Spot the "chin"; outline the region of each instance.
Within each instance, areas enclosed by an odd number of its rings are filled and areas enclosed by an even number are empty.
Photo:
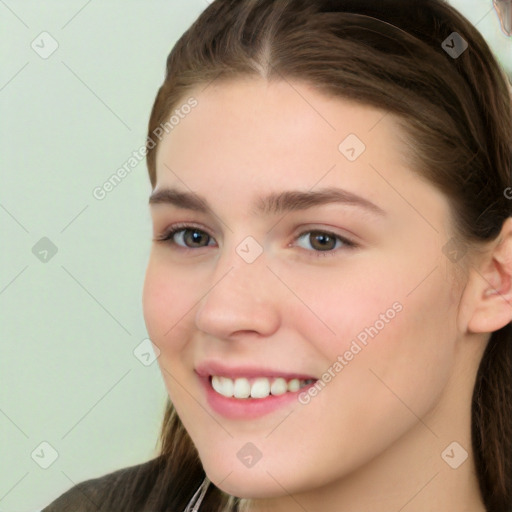
[[[238,498],[251,499],[262,499],[279,497],[283,495],[283,491],[268,474],[265,475],[260,478],[254,477],[249,473],[244,475],[240,474],[236,476],[232,474],[227,478],[222,481],[222,477],[218,482],[210,479],[218,488],[228,494]]]
[[[229,463],[219,464],[219,461],[202,459],[205,472],[212,483],[227,494],[240,498],[253,499],[273,498],[285,495],[283,489],[290,493],[302,491],[307,484],[307,476],[297,474],[296,469],[292,468],[277,467],[268,462],[262,465],[262,461],[252,468],[238,467],[234,467]],[[286,480],[283,475],[289,475]]]

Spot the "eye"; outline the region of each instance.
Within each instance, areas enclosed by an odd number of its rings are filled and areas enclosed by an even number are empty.
[[[354,248],[358,246],[355,243],[345,238],[330,232],[319,230],[311,230],[302,233],[297,238],[297,240],[306,242],[306,245],[310,245],[315,253],[316,252],[318,256],[326,256],[335,254],[335,249],[344,248]],[[308,250],[308,247],[298,245]]]
[[[302,233],[294,239],[300,242],[298,245],[314,255],[320,257],[334,255],[337,253],[337,249],[353,249],[357,247],[357,244],[343,237],[331,232],[320,230],[310,230]],[[215,245],[214,239],[205,231],[195,226],[186,224],[172,226],[172,227],[154,240],[158,242],[163,242],[187,250],[198,249],[204,247]]]
[[[208,243],[214,240],[206,232],[194,226],[188,225],[176,225],[159,237],[155,238],[155,241],[166,242],[172,245],[175,245],[187,249],[191,249],[205,247],[212,244]]]

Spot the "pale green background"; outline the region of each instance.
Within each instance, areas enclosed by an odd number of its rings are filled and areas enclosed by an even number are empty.
[[[144,160],[101,202],[91,195],[94,188],[101,185],[144,143],[149,112],[164,75],[165,60],[174,42],[207,5],[207,0],[29,1],[0,0],[0,115],[2,130],[0,145],[0,215],[2,247],[0,273],[1,348],[0,367],[0,512],[35,512],[75,483],[154,458],[166,393],[156,362],[146,367],[133,355],[134,350],[147,336],[141,308],[141,294],[151,235],[147,198],[150,191]],[[511,41],[501,33],[490,1],[453,1],[481,30],[511,71],[512,67]],[[48,31],[60,46],[48,59],[42,59],[30,46],[41,31]],[[30,456],[43,440],[53,445],[59,456],[48,469],[42,469]],[[59,250],[46,264],[36,259],[31,248],[43,237],[48,237]]]

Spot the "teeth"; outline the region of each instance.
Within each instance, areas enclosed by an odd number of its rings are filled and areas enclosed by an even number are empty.
[[[220,376],[212,376],[211,383],[214,390],[218,393],[226,397],[234,397],[239,399],[256,398],[265,398],[271,395],[276,396],[281,395],[287,392],[294,392],[311,383],[315,382],[315,379],[302,380],[296,379],[292,379],[287,382],[284,378],[269,379],[264,377],[257,378],[252,380],[252,385],[248,378],[240,378],[232,379]]]
[[[218,393],[222,394],[226,394],[225,396],[233,396],[233,381],[224,377],[217,377],[212,380],[212,386]]]
[[[249,398],[251,391],[251,386],[247,378],[242,378],[234,380],[228,378],[224,378],[225,381],[231,381],[232,391],[231,393],[229,387],[223,388],[221,394],[228,397],[234,396],[237,398]]]
[[[251,394],[250,392],[252,398],[264,398],[269,396],[271,388],[269,380],[266,378],[256,378],[251,387]]]
[[[276,396],[279,395],[286,393],[288,389],[286,380],[283,378],[276,378],[272,383],[270,390],[272,395]]]
[[[292,379],[288,384],[288,391],[295,392],[299,390],[300,388],[300,383],[298,379]]]

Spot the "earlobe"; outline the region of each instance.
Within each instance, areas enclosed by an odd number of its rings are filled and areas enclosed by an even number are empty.
[[[466,291],[472,295],[468,298],[472,303],[472,313],[467,326],[469,331],[475,333],[490,333],[500,329],[512,321],[512,217],[508,217],[504,223],[498,239],[492,243],[486,257],[482,259],[478,267],[470,268],[470,276],[471,286],[468,286]]]

